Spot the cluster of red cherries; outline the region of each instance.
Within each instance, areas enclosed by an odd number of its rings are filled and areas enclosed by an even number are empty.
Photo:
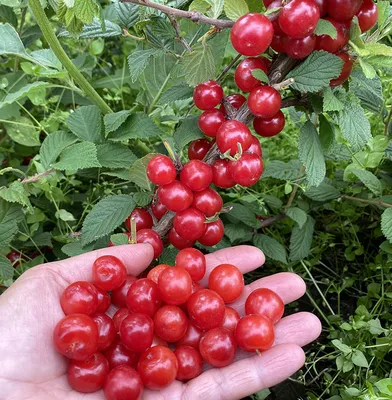
[[[198,283],[206,277],[206,258],[198,249],[188,248],[180,251],[175,259],[175,267],[161,264],[151,269],[145,278],[137,278],[127,274],[124,264],[115,256],[102,256],[95,261],[92,268],[92,282],[78,281],[68,286],[61,295],[60,302],[65,317],[58,322],[53,333],[53,339],[56,350],[70,360],[68,368],[68,382],[73,389],[83,393],[91,393],[103,388],[106,400],[141,399],[144,387],[153,390],[159,390],[169,386],[175,380],[186,382],[202,374],[203,361],[214,367],[220,368],[231,364],[235,359],[237,347],[248,352],[258,352],[268,350],[274,343],[274,325],[281,319],[284,312],[284,303],[277,294],[266,288],[257,289],[248,295],[244,307],[245,315],[241,317],[236,309],[226,306],[247,295],[242,272],[232,264],[220,264],[212,270],[208,279],[208,289]],[[106,313],[111,304],[118,308],[112,318]]]

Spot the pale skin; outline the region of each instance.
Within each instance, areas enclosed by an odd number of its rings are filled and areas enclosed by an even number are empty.
[[[129,274],[138,275],[151,264],[153,255],[151,246],[146,244],[138,244],[113,247],[92,252],[65,260],[37,266],[22,275],[0,298],[0,349],[1,361],[0,376],[0,400],[104,400],[103,391],[85,395],[71,390],[66,377],[67,361],[55,351],[52,341],[52,333],[56,324],[64,315],[59,302],[60,295],[70,283],[80,280],[91,281],[91,267],[95,259],[103,255],[114,255],[123,261]],[[301,347],[315,340],[321,332],[321,323],[312,313],[300,312],[282,319],[275,327],[276,339],[273,347],[260,355],[247,354],[244,359],[242,354],[236,362],[225,368],[207,370],[197,378],[185,384],[176,381],[168,388],[159,392],[144,390],[143,400],[232,400],[236,400],[279,383],[290,376],[303,366],[305,359],[304,353]],[[259,287],[266,287],[278,293],[286,304],[300,298],[305,292],[305,284],[299,276],[291,273],[279,273],[256,281],[247,287],[242,297],[232,306],[242,313],[247,294]],[[207,274],[217,265],[228,262],[238,266],[244,274],[264,264],[264,256],[259,249],[248,246],[239,246],[218,251],[207,256]]]

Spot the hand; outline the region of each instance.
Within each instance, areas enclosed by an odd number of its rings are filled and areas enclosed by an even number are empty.
[[[0,297],[0,354],[1,358],[0,379],[0,399],[15,400],[27,399],[52,400],[100,400],[104,398],[102,391],[86,395],[72,390],[67,383],[67,362],[54,348],[52,341],[52,333],[57,322],[64,316],[59,301],[60,296],[65,288],[71,283],[80,280],[91,281],[91,268],[94,261],[100,256],[109,254],[120,258],[126,266],[129,274],[138,275],[151,264],[153,255],[152,248],[145,244],[119,246],[100,250],[65,260],[37,266],[26,272]],[[258,356],[249,354],[226,368],[206,370],[202,375],[186,384],[175,381],[169,388],[156,392],[145,389],[143,399],[166,400],[180,399],[205,400],[226,399],[239,399],[262,389],[270,387],[286,379],[303,366],[305,357],[301,347],[316,339],[320,335],[321,326],[319,321],[313,314],[302,312],[284,318],[275,326],[276,338],[274,347]],[[246,287],[244,295],[233,306],[242,313],[245,299],[252,290],[259,287],[267,287],[278,293],[285,303],[293,302],[305,293],[305,284],[299,276],[291,273],[281,273],[257,280]],[[265,260],[261,251],[256,248],[248,246],[239,246],[221,250],[207,256],[207,274],[214,266],[228,262],[238,266],[243,273],[251,271],[263,264]]]

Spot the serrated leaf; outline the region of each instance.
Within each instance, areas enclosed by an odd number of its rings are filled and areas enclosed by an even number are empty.
[[[34,60],[41,65],[58,70],[62,70],[62,64],[51,49],[42,49],[31,52],[30,55]]]
[[[274,260],[282,263],[287,264],[287,254],[286,250],[283,245],[276,240],[266,235],[260,234],[262,235],[255,235],[253,241],[254,245],[262,250],[266,256]]]
[[[379,0],[378,2],[377,0],[378,18],[378,25],[381,29],[386,24],[390,15],[390,1],[383,1]]]
[[[128,64],[130,72],[132,82],[136,82],[145,69],[151,57],[159,56],[162,55],[162,50],[158,49],[149,49],[145,50],[135,50],[132,54],[128,56]]]
[[[247,225],[251,227],[257,228],[260,226],[260,222],[257,220],[256,215],[254,212],[247,207],[243,205],[236,203],[228,205],[232,206],[232,210],[227,214],[228,219],[233,220],[238,221]]]
[[[129,238],[126,234],[122,233],[118,233],[110,236],[110,241],[115,245],[113,246],[124,245],[129,244]]]
[[[182,83],[178,84],[171,87],[163,93],[162,97],[160,98],[158,103],[163,105],[172,103],[178,100],[190,99],[193,95],[193,89],[186,84],[185,83]]]
[[[71,213],[64,209],[60,209],[55,213],[55,217],[63,221],[75,221],[75,218]]]
[[[129,29],[137,23],[139,19],[139,7],[137,4],[127,3],[123,3],[119,0],[116,0],[114,4],[118,19],[119,19],[122,25]]]
[[[98,17],[100,13],[100,7],[98,3],[94,0],[75,0],[75,3],[73,7],[74,12],[78,19],[82,21],[83,23],[87,24],[91,24],[94,18],[94,17]]]
[[[143,189],[150,190],[152,185],[150,181],[147,176],[146,170],[149,162],[153,157],[158,154],[151,153],[142,158],[137,160],[132,166],[129,171],[129,180],[133,182],[138,186]]]
[[[365,170],[354,169],[350,169],[350,172],[357,176],[363,184],[377,196],[380,196],[382,193],[382,186],[381,182],[372,172]]]
[[[387,208],[383,213],[381,217],[381,228],[384,235],[388,240],[388,241],[392,243],[392,208]]]
[[[99,142],[102,137],[101,133],[102,129],[102,116],[99,108],[94,105],[89,106],[84,106],[77,109],[72,113],[68,116],[67,123],[73,134],[83,140],[91,142]]]
[[[49,169],[56,160],[63,150],[67,147],[73,144],[77,141],[76,137],[70,133],[62,131],[58,131],[48,135],[43,142],[40,149],[40,158],[41,162],[45,169]]]
[[[319,114],[319,137],[321,146],[324,153],[328,153],[331,149],[335,141],[335,134],[333,125],[329,122],[323,114]]]
[[[159,264],[175,265],[175,259],[178,253],[178,250],[175,248],[169,247],[165,247],[160,257],[159,258]]]
[[[224,5],[224,11],[226,15],[230,20],[235,21],[242,16],[248,13],[249,13],[249,8],[245,0],[225,0]]]
[[[313,93],[317,92],[325,87],[328,87],[331,79],[337,78],[340,74],[343,66],[343,62],[339,57],[324,51],[315,51],[302,63],[287,75],[287,78],[294,78],[295,82],[290,87],[301,92],[308,92]]]
[[[233,245],[237,243],[244,243],[251,240],[252,238],[252,234],[248,228],[238,224],[226,224],[225,227],[225,236],[229,238],[230,241]]]
[[[318,187],[314,187],[310,188],[304,192],[305,196],[315,201],[324,202],[339,198],[341,195],[340,191],[334,187],[324,182],[322,182]]]
[[[318,23],[314,32],[315,35],[320,36],[322,35],[326,35],[334,39],[338,38],[337,37],[337,31],[334,25],[329,21],[325,19],[319,19]]]
[[[359,367],[368,368],[369,365],[365,356],[360,350],[354,350],[352,357],[352,362]]]
[[[173,137],[175,142],[178,149],[184,149],[190,142],[204,137],[204,136],[200,129],[198,125],[198,117],[191,117],[184,120],[181,124],[176,130]]]
[[[8,280],[13,278],[14,270],[14,269],[10,260],[2,255],[0,255],[0,278],[4,281]]]
[[[121,144],[113,143],[105,143],[97,146],[97,155],[98,161],[102,167],[111,168],[129,168],[137,159],[133,152],[126,146]]]
[[[14,203],[18,203],[30,209],[31,210],[32,208],[29,200],[28,195],[23,184],[18,181],[13,181],[8,187],[4,187],[0,189],[0,197],[9,202]]]
[[[211,7],[208,13],[209,16],[216,19],[221,15],[224,6],[225,0],[207,0]]]
[[[17,121],[24,125],[13,124],[12,121],[3,123],[6,130],[7,135],[14,141],[24,146],[32,147],[40,145],[39,134],[40,134],[39,130],[36,126],[31,124],[31,120],[26,117],[19,117]]]
[[[330,87],[328,87],[323,90],[323,110],[324,112],[335,111],[340,111],[344,109],[344,103],[337,98],[334,93]]]
[[[299,140],[299,158],[305,167],[306,169],[306,175],[308,186],[319,186],[324,179],[326,172],[325,161],[323,152],[316,128],[315,127],[312,122],[308,121],[301,129]]]
[[[120,225],[121,225],[134,209],[135,205],[133,198],[127,195],[113,195],[100,200],[86,217],[83,223],[82,234],[82,244],[83,246],[111,233]]]
[[[24,86],[20,89],[14,92],[8,93],[2,101],[0,101],[0,108],[13,103],[18,100],[22,99],[22,98],[27,96],[34,91],[48,86],[49,83],[45,82],[33,82],[35,83],[31,83]]]
[[[97,156],[97,148],[93,143],[89,142],[83,142],[81,143],[73,144],[65,149],[62,153],[60,159],[57,163],[53,164],[53,167],[60,170],[68,170],[75,171],[81,169],[91,168],[96,167],[102,167],[98,161]]]
[[[18,56],[29,59],[28,53],[27,53],[25,48],[16,30],[8,23],[4,24],[0,22],[0,55],[6,55],[8,54]]]
[[[307,214],[301,209],[297,207],[292,207],[286,210],[286,215],[298,224],[298,225],[301,230],[307,220]]]
[[[148,205],[152,202],[152,193],[138,192],[136,193],[134,193],[133,196],[137,206],[140,207],[145,207]]]
[[[106,136],[111,132],[112,132],[118,129],[126,120],[129,116],[131,111],[127,110],[123,110],[116,113],[111,113],[104,115],[104,120],[105,132]]]
[[[258,79],[260,81],[265,83],[269,83],[269,79],[265,72],[263,70],[259,69],[255,69],[251,71],[251,72],[254,78]]]
[[[293,181],[301,178],[304,174],[300,172],[301,164],[298,160],[292,160],[286,163],[282,161],[278,160],[274,160],[269,162],[266,167],[263,173],[263,179],[270,177],[273,178],[286,181]]]
[[[386,379],[382,379],[377,382],[375,382],[375,385],[381,393],[390,396],[392,396],[392,378],[384,378]],[[382,2],[385,3],[390,3],[388,2]]]
[[[391,57],[392,55],[392,47],[386,45],[382,43],[370,42],[366,42],[363,48],[357,49],[356,49],[359,53],[360,56],[377,56],[381,55],[382,56]]]
[[[82,246],[82,242],[80,240],[64,245],[61,249],[63,253],[70,257],[72,257],[83,254],[90,251],[94,250],[94,244],[89,244],[84,247]]]
[[[363,72],[367,79],[372,79],[376,77],[377,75],[376,69],[370,64],[365,61],[363,57],[362,59],[361,56],[358,60]]]
[[[313,237],[315,221],[312,217],[308,216],[307,220],[303,227],[301,228],[297,225],[293,228],[290,240],[290,261],[298,261],[306,258],[309,254],[311,248]]]
[[[339,350],[345,354],[350,354],[352,351],[352,349],[348,346],[340,341],[341,340],[335,339],[333,341],[332,339],[332,344]]]
[[[122,30],[119,25],[108,20],[105,20],[104,23],[105,30],[103,30],[103,25],[99,19],[100,18],[94,18],[93,23],[84,25],[82,30],[79,35],[79,39],[102,38],[110,37],[114,37],[122,35]],[[58,37],[73,37],[67,30],[64,29],[59,32]]]
[[[0,227],[0,247],[8,246],[11,242],[13,238],[13,237],[18,231],[18,226],[16,221],[14,220],[10,220],[6,222],[2,221],[1,220]]]
[[[18,204],[10,203],[2,199],[0,199],[0,223],[2,223],[6,224],[10,221],[15,221],[18,223],[23,220],[24,216],[21,206]]]

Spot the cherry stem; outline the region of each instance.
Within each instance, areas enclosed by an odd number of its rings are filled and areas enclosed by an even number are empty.
[[[261,356],[261,352],[257,349],[255,351],[258,356],[260,357]]]
[[[179,156],[174,151],[167,140],[164,140],[163,143],[169,155],[169,156],[173,161],[178,171],[182,169],[182,164]]]
[[[131,236],[129,240],[129,243],[132,244],[136,244],[137,242],[137,237],[136,222],[135,218],[131,218]]]
[[[293,78],[289,78],[279,83],[273,84],[270,86],[279,91],[284,89],[288,87],[294,83],[295,81],[295,79]]]

